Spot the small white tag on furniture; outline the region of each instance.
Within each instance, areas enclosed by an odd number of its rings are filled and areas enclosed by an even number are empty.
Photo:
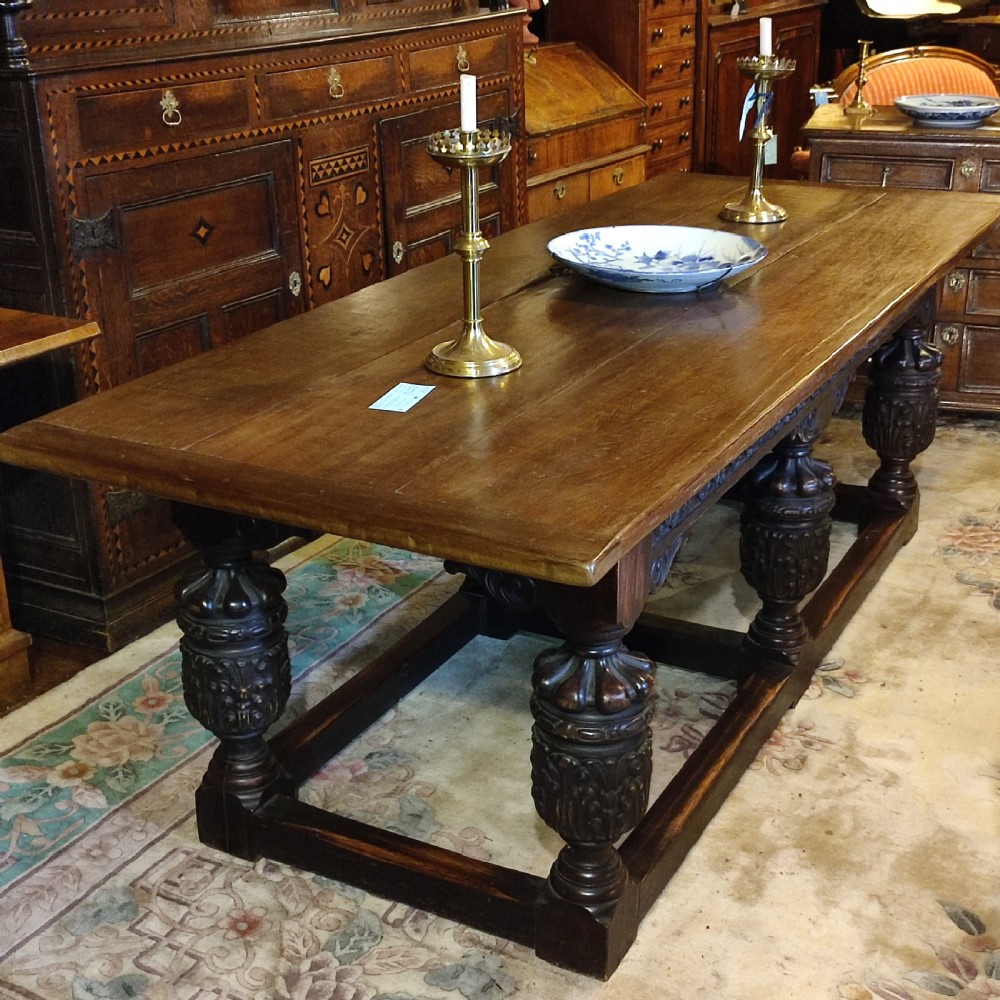
[[[403,382],[395,386],[372,404],[369,408],[373,409],[400,412],[406,412],[433,390],[434,386],[421,385]]]

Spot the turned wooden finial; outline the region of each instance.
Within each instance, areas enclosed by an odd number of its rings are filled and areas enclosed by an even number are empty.
[[[20,11],[31,7],[33,0],[0,0],[0,69],[19,69],[27,67],[27,45],[17,30],[16,16]]]

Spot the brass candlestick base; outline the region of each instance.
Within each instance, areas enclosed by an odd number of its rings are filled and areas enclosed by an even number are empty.
[[[480,231],[478,200],[478,171],[480,167],[495,165],[507,156],[511,148],[510,135],[487,130],[473,132],[447,130],[431,136],[428,141],[428,152],[434,160],[450,168],[458,165],[462,171],[463,229],[455,249],[463,261],[463,284],[464,314],[462,334],[455,340],[437,345],[425,359],[425,367],[442,375],[469,378],[489,377],[512,371],[523,363],[518,351],[506,344],[492,341],[483,329],[480,301],[479,264],[489,244]]]
[[[872,41],[859,40],[859,48],[858,71],[856,79],[856,93],[852,102],[844,108],[844,114],[848,118],[851,128],[855,130],[860,129],[864,121],[873,114],[874,110],[864,96],[864,90],[867,80],[867,62],[871,54]]]
[[[738,57],[737,68],[741,75],[754,79],[754,86],[756,97],[756,122],[750,134],[754,147],[752,174],[747,192],[741,201],[727,204],[719,213],[722,219],[744,223],[769,223],[783,221],[788,217],[785,209],[767,200],[762,192],[762,184],[765,148],[773,133],[767,123],[773,93],[771,89],[771,81],[790,75],[795,69],[795,61],[772,56]]]

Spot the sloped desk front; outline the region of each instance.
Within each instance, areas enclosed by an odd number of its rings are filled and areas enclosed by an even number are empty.
[[[222,741],[196,798],[202,839],[246,858],[269,855],[459,919],[533,946],[541,957],[591,975],[610,976],[637,933],[639,922],[895,551],[915,531],[918,493],[909,463],[933,436],[939,359],[911,318],[954,258],[995,221],[1000,197],[775,183],[773,196],[790,212],[786,224],[752,231],[771,251],[762,265],[701,298],[638,295],[601,288],[552,266],[545,244],[555,233],[598,223],[671,223],[718,227],[718,208],[743,194],[744,183],[721,177],[671,175],[496,239],[482,266],[485,328],[523,353],[524,367],[501,378],[467,381],[434,376],[421,365],[431,347],[458,334],[461,312],[460,261],[441,261],[0,435],[0,459],[149,492],[175,501],[178,521],[207,557],[208,569],[180,584],[186,698],[191,709]],[[551,625],[566,643],[534,664],[533,796],[540,815],[566,842],[547,879],[460,856],[296,802],[295,788],[478,630],[510,631],[525,614]],[[281,574],[252,560],[252,551],[281,532],[274,524],[326,530],[440,556],[467,575],[463,589],[410,637],[269,743],[262,735],[283,709],[289,686]],[[664,577],[683,536],[705,509],[743,483],[742,565],[763,604],[747,637],[641,618],[646,595]],[[739,679],[733,704],[664,792],[647,809],[653,669],[639,652]],[[868,486],[834,489],[829,469],[810,447],[859,363],[875,351],[879,359],[862,426],[882,465]],[[826,566],[831,513],[858,521],[859,541],[800,610]],[[406,413],[372,410],[369,405],[400,381],[435,387]]]

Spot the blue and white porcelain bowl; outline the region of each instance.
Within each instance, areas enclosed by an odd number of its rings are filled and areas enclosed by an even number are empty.
[[[715,284],[760,262],[767,254],[767,248],[752,238],[717,230],[681,226],[629,225],[579,230],[562,235],[549,242],[548,249],[557,260],[594,281],[616,288],[649,293],[674,293],[689,292]]]
[[[972,128],[980,125],[988,118],[1000,111],[1000,98],[952,94],[923,94],[902,96],[895,99],[895,105],[902,112],[910,116],[919,124],[932,127],[947,128]]]

